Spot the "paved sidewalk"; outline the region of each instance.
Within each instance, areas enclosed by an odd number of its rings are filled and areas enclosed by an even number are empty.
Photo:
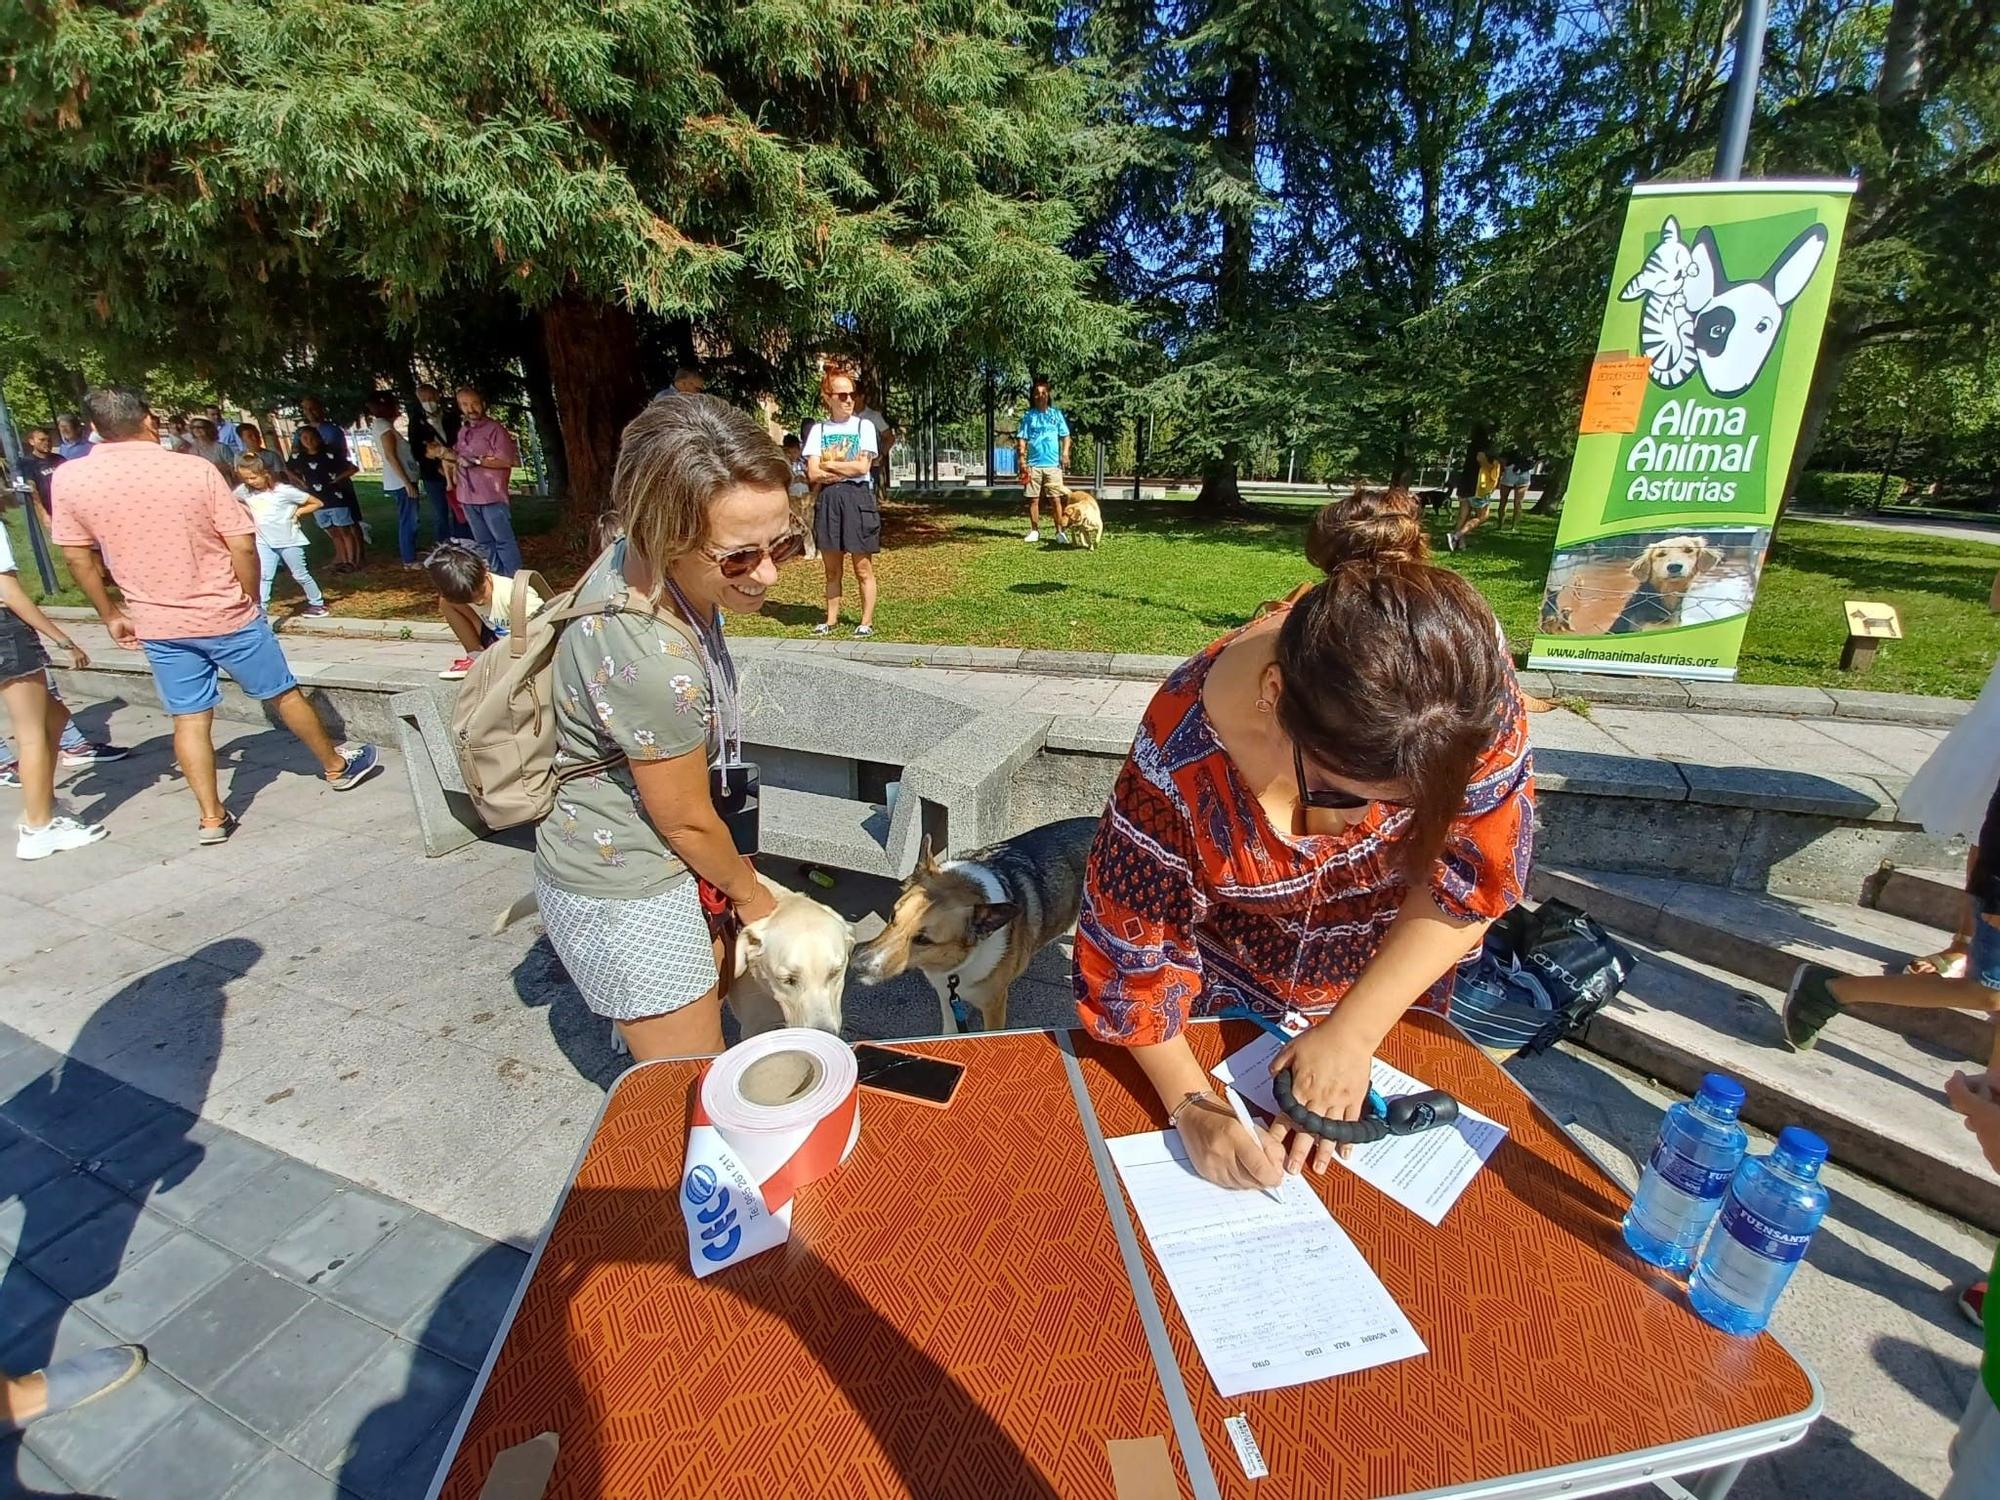
[[[332,1494],[330,1474],[361,1495],[407,1494],[465,1380],[509,1267],[540,1229],[615,1071],[604,1024],[586,1013],[530,920],[493,936],[491,918],[527,886],[526,851],[488,842],[435,862],[420,858],[399,765],[357,792],[332,794],[282,730],[218,723],[227,798],[245,817],[236,841],[215,850],[193,847],[193,803],[172,771],[166,719],[151,710],[84,708],[85,728],[135,746],[131,760],[66,776],[64,795],[113,830],[103,843],[0,876],[0,1011],[17,1030],[74,1060],[51,1081],[46,1058],[0,1032],[0,1251],[22,1254],[0,1282],[0,1367],[116,1334],[157,1310],[162,1366],[106,1438],[65,1441],[63,1418],[14,1450],[15,1474],[30,1493],[225,1497]],[[1828,1387],[1829,1414],[1800,1448],[1751,1468],[1739,1496],[1919,1500],[1942,1485],[1944,1449],[1978,1359],[1972,1333],[1950,1305],[1951,1287],[1984,1269],[1991,1247],[1976,1233],[1837,1169],[1835,1209],[1777,1326]],[[1669,1096],[1597,1060],[1567,1053],[1518,1067],[1518,1076],[1604,1150],[1643,1153]],[[887,1037],[935,1031],[935,1004],[920,981],[848,993],[849,1032]],[[1018,1025],[1064,1024],[1071,1013],[1058,952],[1015,994]],[[376,1276],[405,1286],[415,1302],[369,1308],[341,1287]],[[184,1320],[211,1330],[207,1365],[162,1333]],[[854,913],[880,904],[887,888],[844,880],[833,896]],[[262,1465],[282,1472],[269,1489],[236,1488]],[[142,1441],[185,1466],[140,1465]],[[185,1184],[173,1182],[193,1144],[204,1152]],[[0,821],[14,814],[18,794],[0,790]],[[206,1324],[198,1306],[247,1321]],[[480,1267],[464,1292],[454,1272]],[[1573,721],[1608,735],[1640,732]]]
[[[527,1256],[282,1155],[0,1026],[0,1368],[21,1373],[90,1348],[135,1341],[147,1346],[151,1366],[128,1388],[0,1443],[0,1495],[89,1494],[128,1500],[402,1500],[423,1495],[523,1269]]]

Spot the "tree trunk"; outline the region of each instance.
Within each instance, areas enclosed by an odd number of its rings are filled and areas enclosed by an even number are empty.
[[[622,429],[646,404],[635,321],[627,309],[567,291],[538,314],[569,483],[562,502],[566,530],[587,547],[591,524],[609,505],[610,485]]]
[[[531,416],[541,441],[550,497],[561,504],[570,492],[569,473],[556,398],[550,375],[547,353],[538,330],[531,326],[521,344],[521,358]]]
[[[1776,515],[1781,518],[1796,492],[1799,480],[1816,447],[1847,364],[1855,350],[1853,315],[1836,315],[1827,328],[1801,417],[1801,423],[1790,466],[1785,478]]]
[[[1201,487],[1194,503],[1196,511],[1208,514],[1220,514],[1245,510],[1238,482],[1238,456],[1233,446],[1220,457],[1204,462]]]
[[[1550,465],[1548,482],[1536,502],[1530,509],[1530,513],[1542,515],[1559,513],[1564,500],[1574,456],[1567,456]]]

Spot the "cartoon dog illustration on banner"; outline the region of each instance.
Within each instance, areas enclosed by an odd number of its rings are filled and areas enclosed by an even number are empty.
[[[1712,229],[1701,227],[1691,244],[1684,241],[1676,216],[1664,218],[1659,240],[1642,269],[1618,293],[1619,301],[1643,300],[1640,351],[1652,361],[1652,381],[1670,390],[1684,383],[1698,369],[1711,392],[1724,399],[1742,394],[1755,383],[1777,342],[1786,311],[1810,283],[1829,246],[1826,226],[1815,224],[1800,232],[1762,276],[1744,281],[1731,280],[1724,269]]]

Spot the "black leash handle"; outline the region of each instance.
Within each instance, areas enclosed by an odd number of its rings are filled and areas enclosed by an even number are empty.
[[[1388,1099],[1386,1115],[1365,1113],[1359,1120],[1332,1120],[1299,1104],[1293,1090],[1291,1069],[1287,1067],[1273,1076],[1273,1091],[1280,1108],[1299,1129],[1320,1138],[1340,1144],[1371,1144],[1390,1136],[1405,1136],[1444,1126],[1456,1121],[1459,1106],[1455,1098],[1440,1089]]]

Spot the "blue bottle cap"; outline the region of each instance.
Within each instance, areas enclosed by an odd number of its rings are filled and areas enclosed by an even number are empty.
[[[1739,1112],[1746,1099],[1746,1090],[1742,1084],[1728,1075],[1713,1072],[1703,1075],[1697,1095],[1731,1116]]]
[[[1776,1151],[1809,1172],[1816,1171],[1829,1155],[1828,1145],[1819,1135],[1802,1127],[1788,1126],[1781,1131],[1776,1144]]]

